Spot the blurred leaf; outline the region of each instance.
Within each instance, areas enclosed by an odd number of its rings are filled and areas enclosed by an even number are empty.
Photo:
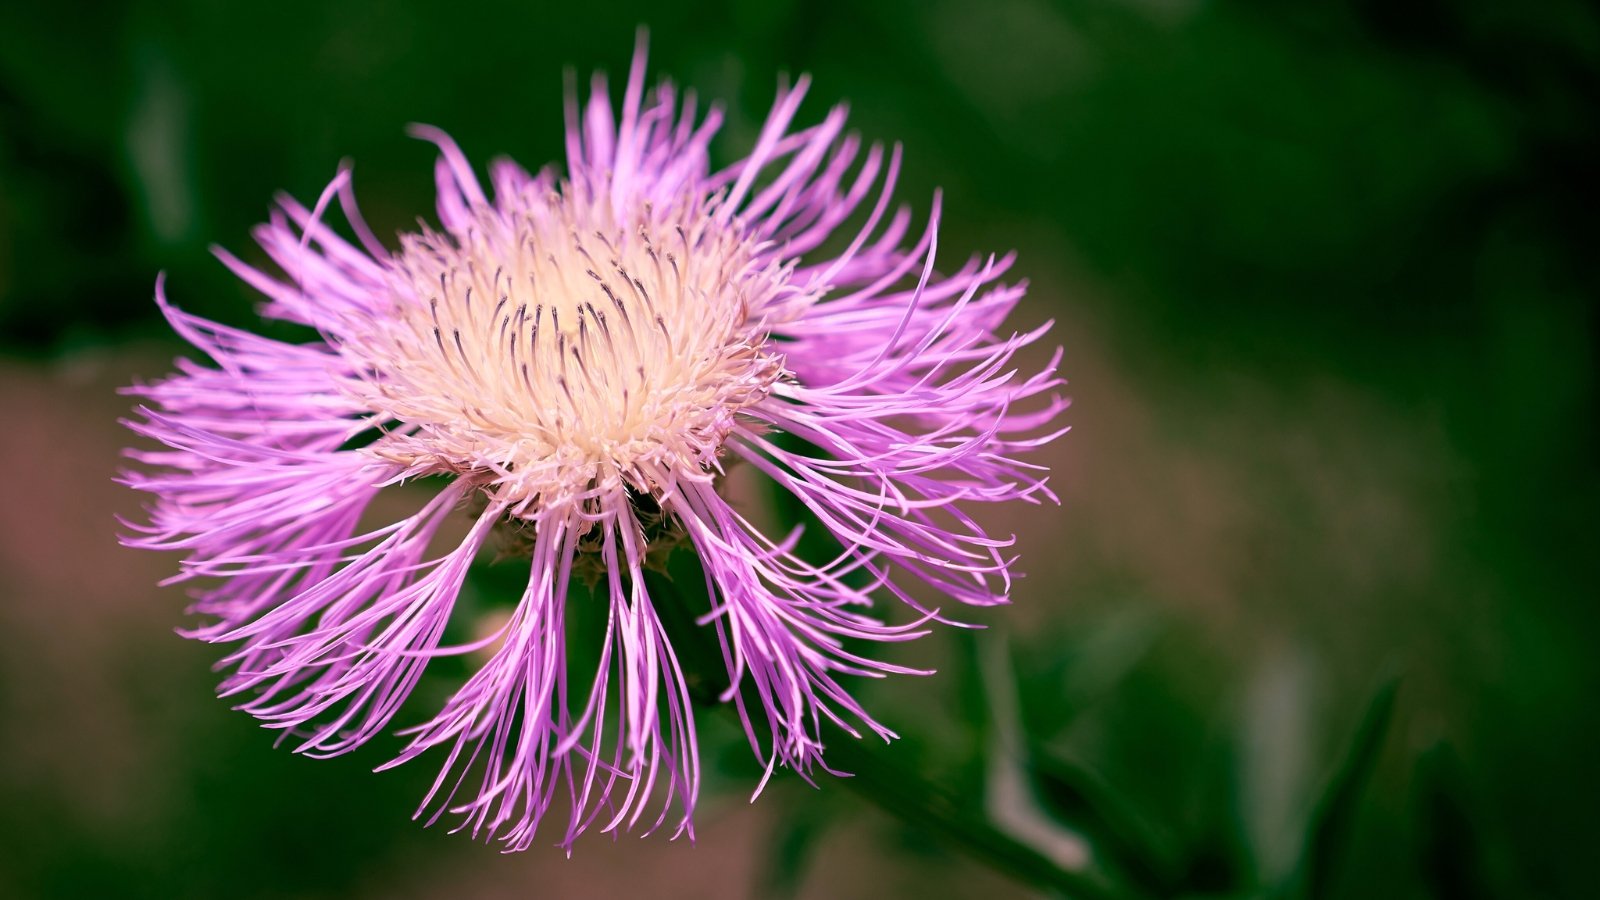
[[[1072,822],[1092,835],[1094,847],[1103,856],[1102,865],[1109,865],[1144,890],[1156,895],[1168,895],[1179,887],[1180,871],[1173,836],[1160,830],[1141,814],[1098,774],[1086,766],[1036,750],[1030,757],[1030,771],[1044,801],[1062,820]]]
[[[1142,895],[1119,888],[1100,878],[1066,871],[1046,856],[989,824],[981,809],[976,809],[948,785],[936,783],[906,768],[894,754],[894,746],[856,740],[836,732],[837,740],[828,742],[828,762],[853,776],[843,780],[842,784],[888,812],[1002,872],[1039,887],[1059,891],[1063,896],[1085,898],[1134,898]]]
[[[1311,809],[1321,788],[1315,758],[1317,710],[1313,689],[1315,682],[1314,648],[1275,640],[1263,651],[1246,685],[1235,764],[1235,790],[1239,832],[1254,884],[1283,884],[1293,877],[1301,859]]]
[[[1393,716],[1398,687],[1398,677],[1391,677],[1378,689],[1369,702],[1343,760],[1337,768],[1312,815],[1296,882],[1306,897],[1315,899],[1330,896],[1339,862],[1349,841],[1362,794],[1376,765],[1381,748]]]
[[[1066,896],[1105,900],[1132,896],[1098,879],[1066,871],[1048,857],[996,828],[987,818],[982,807],[959,795],[950,785],[936,782],[906,766],[906,756],[894,745],[853,737],[836,728],[826,727],[827,762],[838,773],[849,773],[838,782],[901,820],[948,843],[993,868],[1032,885],[1057,891]],[[732,714],[733,704],[718,702],[718,694],[726,684],[726,666],[710,629],[695,625],[693,610],[707,604],[698,561],[692,553],[673,553],[668,563],[670,574],[646,571],[646,581],[667,633],[683,664],[695,702]],[[794,851],[801,851],[809,837],[800,835]],[[755,697],[746,697],[746,703],[760,704]]]
[[[970,643],[976,644],[988,700],[990,726],[997,738],[989,747],[990,807],[994,813],[997,763],[1008,757],[1037,803],[1035,811],[1066,827],[1086,847],[1083,865],[1112,882],[1129,882],[1154,895],[1169,895],[1178,888],[1178,859],[1170,835],[1161,834],[1103,778],[1088,767],[1051,755],[1026,728],[1026,711],[1021,709],[1019,685],[1002,634],[974,635]],[[1114,676],[1101,679],[1093,693],[1102,693],[1127,674],[1149,647],[1154,632],[1147,617],[1141,616],[1137,627],[1114,629],[1139,636],[1134,640],[1107,642],[1117,647],[1110,654]],[[1085,674],[1104,668],[1084,665]],[[1064,688],[1071,693],[1076,685],[1070,681]]]
[[[1041,804],[1031,771],[1026,765],[1028,739],[1023,728],[1015,676],[1005,635],[992,633],[977,642],[981,676],[988,701],[988,738],[984,762],[986,776],[983,808],[998,828],[1071,872],[1089,871],[1093,855],[1088,841],[1080,831],[1048,814]]]
[[[1418,864],[1420,871],[1433,896],[1474,900],[1504,895],[1496,891],[1490,856],[1467,796],[1466,778],[1459,759],[1448,744],[1441,743],[1429,749],[1418,759],[1415,772]]]

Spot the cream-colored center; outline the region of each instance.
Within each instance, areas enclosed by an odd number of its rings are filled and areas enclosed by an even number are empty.
[[[717,220],[714,205],[689,201],[666,210],[639,209],[620,222],[608,198],[590,199],[564,185],[564,193],[528,194],[478,212],[476,225],[464,231],[407,235],[393,263],[389,308],[358,329],[342,350],[357,360],[364,375],[351,388],[370,408],[395,422],[393,430],[372,445],[371,452],[418,472],[449,472],[480,479],[486,492],[523,515],[558,504],[580,502],[619,485],[654,493],[670,473],[695,477],[708,472],[738,410],[761,399],[782,372],[782,357],[768,349],[764,313],[785,290],[786,268],[755,260],[755,247],[738,229]]]

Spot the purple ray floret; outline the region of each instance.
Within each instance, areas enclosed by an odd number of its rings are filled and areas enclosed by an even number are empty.
[[[399,731],[407,742],[390,766],[430,752],[444,764],[419,814],[453,813],[470,832],[523,850],[553,807],[566,813],[562,847],[586,829],[691,832],[701,770],[682,656],[668,639],[662,604],[683,602],[646,591],[652,548],[670,539],[698,555],[712,605],[686,612],[719,639],[733,703],[767,776],[782,765],[807,776],[823,763],[824,720],[853,735],[894,736],[854,699],[843,678],[912,671],[862,654],[867,646],[921,636],[947,601],[983,607],[1007,600],[1011,540],[990,536],[962,505],[1053,498],[1041,468],[1021,458],[1057,434],[1056,358],[1035,373],[1016,358],[1047,330],[1001,331],[1025,287],[1000,281],[1013,258],[973,258],[951,273],[935,269],[940,199],[918,234],[892,198],[901,156],[846,133],[843,106],[806,128],[793,124],[808,81],[781,90],[748,156],[714,171],[707,148],[722,118],[665,82],[647,92],[641,40],[618,112],[598,75],[585,105],[568,93],[566,178],[495,161],[487,193],[456,144],[433,127],[414,131],[439,147],[437,225],[400,236],[398,250],[383,247],[358,215],[348,170],[341,170],[311,209],[287,197],[253,235],[280,272],[272,275],[219,250],[222,261],[266,298],[262,315],[312,327],[317,338],[290,344],[204,320],[171,306],[158,279],[155,300],[173,328],[215,364],[181,361],[172,377],[129,390],[143,400],[130,427],[162,448],[133,451],[129,484],[154,496],[145,521],[128,524],[128,545],[186,553],[175,581],[195,581],[195,638],[231,646],[220,691],[310,756],[341,755],[386,730],[433,658],[462,655],[472,672],[432,717]],[[795,533],[769,536],[723,495],[725,467],[738,460],[793,495],[844,548],[830,561],[802,558]],[[494,546],[530,559],[528,583],[504,615],[457,622],[469,566]],[[568,595],[581,578],[609,608],[595,670],[569,667]],[[421,478],[434,492],[412,515],[383,520],[374,498]],[[355,238],[347,241],[323,222],[336,200]],[[875,597],[910,607],[895,625],[875,613]],[[470,522],[459,541],[446,523],[465,510]]]

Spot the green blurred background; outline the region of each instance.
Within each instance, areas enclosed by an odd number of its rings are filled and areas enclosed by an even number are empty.
[[[271,735],[212,697],[214,649],[177,639],[182,590],[155,588],[176,560],[117,548],[112,518],[139,500],[110,482],[125,437],[116,386],[163,374],[181,349],[149,301],[160,269],[177,304],[228,323],[250,325],[255,299],[207,254],[212,241],[257,260],[247,233],[279,189],[311,201],[345,157],[354,161],[358,196],[380,235],[432,214],[431,147],[402,135],[411,120],[445,127],[478,164],[504,152],[532,167],[560,158],[561,69],[625,71],[636,25],[651,27],[652,70],[728,103],[722,160],[749,146],[782,71],[815,76],[805,120],[846,98],[862,135],[907,146],[900,198],[925,213],[934,187],[945,188],[945,257],[1016,247],[1032,287],[1016,325],[1055,318],[1073,398],[1072,434],[1046,451],[1064,506],[991,511],[988,521],[1018,535],[1027,578],[980,635],[941,634],[902,654],[942,673],[864,689],[882,719],[907,737],[885,757],[928,780],[966,816],[1045,810],[1044,841],[1085,837],[1096,852],[1138,856],[1146,894],[1247,896],[1290,890],[1335,897],[1593,897],[1600,746],[1596,636],[1594,359],[1600,18],[1589,4],[1365,0],[1341,6],[1153,0],[825,3],[430,4],[344,0],[263,4],[59,2],[0,6],[0,446],[0,897],[1028,897],[1033,890],[956,851],[926,823],[890,816],[831,779],[815,790],[783,777],[752,807],[755,768],[734,732],[708,715],[702,750],[714,768],[696,845],[589,835],[569,862],[552,846],[513,857],[408,820],[432,769],[369,774],[386,748],[327,763],[271,749]],[[1370,696],[1398,676],[1399,699],[1367,772],[1356,735]]]

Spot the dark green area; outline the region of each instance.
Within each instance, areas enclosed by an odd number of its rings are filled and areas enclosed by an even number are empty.
[[[636,23],[651,27],[651,69],[730,107],[718,151],[727,161],[752,142],[780,71],[815,76],[803,120],[848,99],[854,129],[907,149],[899,197],[919,211],[942,185],[949,257],[1016,246],[1035,288],[1016,316],[1019,328],[1056,315],[1075,402],[1062,509],[1006,517],[1028,550],[1015,608],[974,617],[1010,634],[1001,666],[984,655],[996,632],[942,636],[898,655],[941,665],[940,675],[862,688],[903,742],[840,750],[908,824],[880,827],[881,852],[915,869],[951,845],[1030,878],[1040,859],[979,828],[996,754],[1013,757],[1044,813],[1078,831],[1095,853],[1097,893],[1352,897],[1582,897],[1593,891],[1600,740],[1594,403],[1600,138],[1600,15],[1576,0],[1313,4],[1176,0],[710,4],[689,12],[651,4],[420,4],[366,0],[241,4],[71,1],[0,6],[0,362],[30,373],[141,348],[180,353],[149,299],[160,270],[176,303],[229,324],[253,325],[254,296],[207,253],[212,242],[257,261],[248,235],[280,189],[310,203],[347,157],[368,219],[382,236],[432,214],[432,147],[403,135],[412,120],[446,128],[478,165],[503,152],[533,168],[561,157],[561,68],[625,74]],[[387,747],[315,765],[268,747],[271,737],[208,697],[213,648],[162,639],[165,623],[116,650],[117,694],[41,712],[29,673],[55,671],[45,649],[2,638],[0,709],[0,893],[31,897],[377,896],[415,871],[497,863],[408,819],[434,773],[424,764],[373,777]],[[100,703],[158,735],[160,778],[114,782],[136,817],[93,821],[29,767],[56,755],[95,760],[98,748],[32,748],[44,722]],[[760,801],[799,811],[773,839],[772,868],[751,890],[804,893],[810,848],[861,808],[825,781],[823,792],[775,790]],[[1219,542],[1180,496],[1170,498],[1177,536],[1101,498],[1151,482],[1221,499]],[[757,776],[734,729],[708,723],[701,736],[715,790],[739,804]],[[1016,722],[997,720],[997,672],[1015,680]],[[480,581],[470,604],[519,587],[514,571]],[[1139,447],[1094,444],[1135,417]],[[5,604],[37,595],[0,579]],[[1126,536],[1155,528],[1146,554]]]

